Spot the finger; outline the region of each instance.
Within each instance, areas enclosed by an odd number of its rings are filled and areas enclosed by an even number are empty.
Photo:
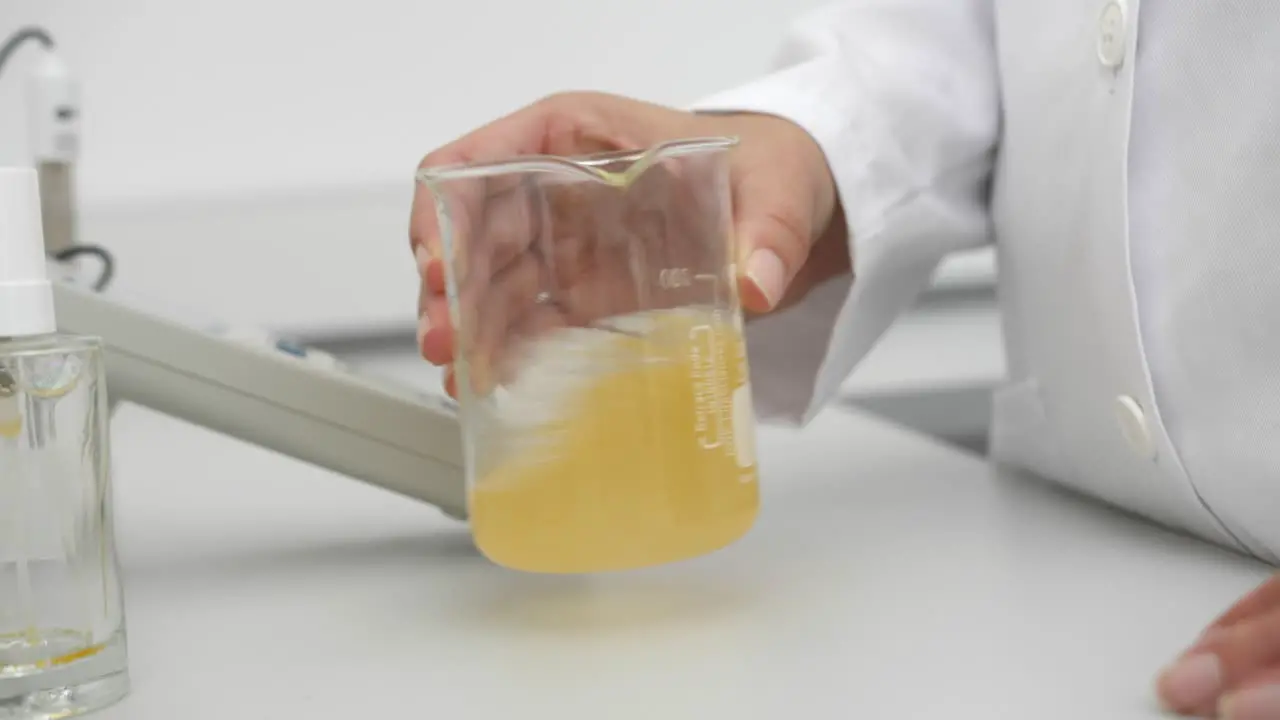
[[[544,186],[540,188],[537,200],[540,228],[533,250],[544,258],[551,275],[552,284],[558,289],[571,286],[592,269],[590,253],[595,245],[618,232],[616,228],[610,228],[610,216],[616,211],[613,205],[618,203],[617,192],[591,183]]]
[[[532,194],[530,204],[530,219],[534,229],[528,251],[531,256],[538,258],[542,275],[539,291],[547,293],[547,305],[566,310],[573,305],[572,291],[598,269],[593,262],[593,248],[611,232],[603,218],[609,213],[610,197],[595,186],[572,184],[540,186]]]
[[[443,292],[436,292],[425,279],[420,285],[418,305],[417,345],[420,354],[423,358],[436,365],[443,365],[453,361],[454,345],[454,333],[450,321],[447,297]]]
[[[1245,596],[1207,627],[1206,634],[1210,634],[1214,631],[1231,626],[1243,620],[1251,618],[1269,610],[1280,607],[1280,575],[1275,575]]]
[[[426,178],[432,168],[498,161],[521,155],[548,154],[568,156],[594,154],[644,146],[680,135],[679,128],[672,126],[672,110],[661,106],[599,93],[562,93],[546,98],[490,123],[428,154],[419,164],[419,181],[416,185],[410,218],[410,248],[424,246],[438,258],[440,251],[440,236],[435,207],[435,194]],[[466,216],[475,218],[476,212],[467,212]]]
[[[607,254],[596,249],[585,253],[586,257],[582,262],[583,272],[570,284],[558,288],[554,299],[569,326],[586,327],[604,318],[638,310],[639,303],[636,298],[636,282],[628,275],[626,261],[617,257],[618,253]]]
[[[495,384],[504,381],[503,372],[505,366],[502,356],[511,351],[516,339],[512,337],[513,331],[534,308],[542,281],[537,259],[533,255],[526,254],[494,278],[491,288],[483,297],[476,313],[474,332],[468,332],[466,336],[470,341],[463,351],[468,359],[473,390],[482,395],[487,394]]]
[[[456,400],[458,396],[457,393],[456,376],[452,365],[447,365],[444,370],[444,375],[443,384],[447,395]]]
[[[1251,619],[1239,622],[1204,642],[1201,648],[1192,654],[1182,657],[1159,676],[1157,690],[1163,702],[1172,710],[1183,713],[1213,714],[1222,694],[1239,687],[1257,673],[1280,663],[1280,609],[1273,609]]]
[[[810,290],[817,287],[834,278],[844,275],[853,275],[852,261],[843,211],[837,207],[827,230],[811,244],[807,258],[794,274],[781,300],[771,307],[774,312],[789,307],[802,300]]]
[[[707,228],[708,224],[724,228],[728,224],[714,222],[716,212],[726,204],[718,201],[708,208],[698,201],[699,188],[679,181],[679,175],[660,165],[650,168],[626,188],[588,186],[573,193],[560,192],[552,204],[550,250],[545,249],[557,289],[556,299],[566,310],[571,324],[587,324],[604,317],[646,309],[670,308],[697,302],[717,302],[730,298],[728,288],[704,282],[709,274],[713,279],[727,267],[727,237]],[[665,281],[677,276],[681,282]]]
[[[648,294],[644,301],[657,308],[667,308],[698,304],[711,304],[719,308],[736,300],[731,272],[734,262],[731,209],[719,161],[714,156],[678,159],[651,170],[641,180],[646,184],[627,226],[643,240],[649,274],[644,289]]]
[[[445,299],[446,295],[443,290],[432,287],[425,275],[420,279],[417,306],[417,317],[420,319],[426,315],[433,302]]]
[[[1280,720],[1280,666],[1272,666],[1253,675],[1241,684],[1239,688],[1225,695],[1219,705],[1217,712],[1220,720]]]
[[[422,275],[423,283],[425,288],[430,290],[431,294],[443,296],[447,290],[445,264],[443,260],[432,259],[428,264],[425,271]]]
[[[433,191],[428,171],[445,167],[503,160],[516,156],[542,153],[547,143],[547,132],[550,109],[541,104],[535,104],[498,119],[426,155],[419,164],[419,180],[416,184],[410,215],[410,241],[412,251],[422,246],[434,257],[441,257],[441,246],[436,205],[437,193]],[[481,204],[485,189],[484,184],[478,182],[465,189],[470,192],[454,193],[460,202],[455,215],[462,217],[475,217],[479,215],[478,209],[472,206]]]
[[[439,216],[441,222],[447,222],[449,236],[441,239],[441,248],[435,253],[421,249],[415,252],[429,257],[426,279],[433,292],[443,293],[450,278],[461,293],[468,284],[483,287],[493,274],[520,251],[520,238],[528,221],[522,184],[517,176],[502,175],[495,177],[467,178],[445,181],[435,188],[440,197]]]
[[[492,279],[528,251],[536,236],[541,230],[542,219],[537,207],[537,187],[526,178],[508,175],[486,181],[490,186],[483,205],[483,215],[471,219],[470,225],[477,230],[462,243],[465,254],[454,259],[453,270],[461,296],[482,291]]]
[[[431,171],[453,166],[495,162],[519,156],[546,154],[573,156],[611,151],[630,146],[632,139],[622,128],[629,125],[648,126],[664,110],[656,106],[614,98],[603,102],[596,93],[570,93],[546,98],[492,122],[428,154],[421,160],[410,216],[410,246],[414,249],[422,245],[433,257],[441,257],[442,245],[436,205],[438,200],[450,205],[453,216],[469,218],[480,217],[485,193],[481,182],[465,188],[451,187],[448,193],[441,193],[439,179]],[[609,118],[601,106],[619,106]]]
[[[434,260],[425,246],[418,246],[413,248],[415,259],[416,267],[420,278],[425,278],[434,262]]]
[[[675,307],[693,302],[743,302],[746,308],[770,309],[778,302],[761,291],[762,282],[744,283],[736,287],[732,284],[748,277],[744,273],[735,278],[734,268],[743,266],[736,249],[738,233],[754,245],[782,245],[781,254],[796,257],[788,263],[803,266],[806,241],[780,240],[760,228],[775,228],[761,221],[770,217],[766,208],[779,204],[778,198],[796,194],[793,189],[780,187],[773,175],[744,176],[731,192],[725,158],[718,153],[664,159],[647,170],[627,189],[623,222],[625,235],[634,236],[648,274],[635,280],[648,295],[640,300],[655,308]],[[663,273],[681,273],[685,283],[662,282]],[[776,283],[784,286],[794,273],[782,272]],[[734,218],[734,205],[747,208]],[[753,275],[762,277],[758,267]]]
[[[461,343],[477,366],[469,375],[477,380],[477,389],[489,386],[492,380],[486,357],[500,343],[503,324],[512,320],[506,315],[489,316],[496,310],[505,312],[506,299],[501,288],[510,282],[496,279],[513,267],[530,260],[529,250],[543,223],[537,210],[537,187],[518,176],[510,175],[482,180],[489,189],[485,193],[480,215],[465,222],[465,234],[455,231],[452,264],[429,260],[419,295],[420,343],[423,356],[435,363],[452,362],[458,351],[459,334],[485,333],[478,349],[474,340],[462,339]],[[458,292],[460,315],[458,328],[452,328],[446,300],[446,274],[451,275]],[[517,301],[524,306],[531,304],[537,291],[531,290]]]
[[[419,351],[423,358],[434,365],[441,366],[449,364],[456,360],[457,344],[456,333],[451,324],[446,321],[433,323],[427,317],[419,321],[419,331],[418,335]],[[447,315],[447,311],[440,311],[439,315]]]
[[[492,386],[487,356],[501,340],[501,331],[510,320],[506,308],[512,280],[501,276],[530,261],[529,247],[538,224],[532,217],[526,189],[523,185],[495,194],[486,202],[485,215],[471,223],[478,231],[462,245],[466,255],[458,256],[450,267],[458,295],[459,315],[453,337],[455,344],[452,353],[463,352],[477,367],[467,375],[476,380],[475,388],[479,390]],[[524,297],[509,301],[530,305],[537,291],[531,288]]]
[[[490,284],[495,255],[499,263],[509,262],[515,251],[500,246],[513,244],[505,237],[513,237],[521,232],[519,218],[510,219],[513,203],[499,194],[498,201],[491,204],[492,213],[470,220],[462,225],[462,232],[454,232],[456,249],[447,268],[446,260],[427,257],[426,251],[420,246],[415,254],[419,257],[419,268],[423,276],[418,296],[418,341],[420,352],[428,361],[437,364],[452,363],[456,352],[457,328],[453,328],[447,300],[447,280],[450,275],[458,289],[463,328],[477,321],[475,306]]]
[[[812,222],[807,211],[794,204],[779,203],[778,197],[790,197],[789,193],[777,191],[775,180],[757,175],[743,178],[735,192],[734,205],[738,209],[734,224],[734,234],[742,265],[741,289],[744,308],[751,312],[759,313],[771,311],[780,303],[789,285],[807,258],[813,235]]]
[[[1273,576],[1238,601],[1205,628],[1190,646],[1181,655],[1186,656],[1202,650],[1206,645],[1225,630],[1243,621],[1257,616],[1269,610],[1280,607],[1280,574]]]
[[[522,318],[508,330],[508,342],[499,355],[495,356],[494,366],[495,381],[504,384],[510,383],[518,374],[523,352],[529,343],[534,342],[555,330],[566,326],[563,314],[554,306],[537,305],[529,312],[523,314]],[[458,399],[457,375],[452,364],[445,366],[444,377],[445,392],[454,399]]]

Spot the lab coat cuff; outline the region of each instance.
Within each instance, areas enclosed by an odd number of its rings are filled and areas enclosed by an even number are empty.
[[[847,134],[852,116],[845,104],[843,94],[824,92],[834,77],[840,77],[828,66],[831,61],[825,58],[783,69],[746,84],[706,97],[692,104],[688,109],[698,113],[753,113],[771,115],[791,121],[805,130],[826,150],[828,146]]]

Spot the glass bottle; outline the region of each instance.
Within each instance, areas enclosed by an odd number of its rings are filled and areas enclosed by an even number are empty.
[[[38,195],[34,171],[0,168],[0,720],[65,718],[111,705],[129,691],[123,598],[113,530],[109,416],[100,340],[57,333],[40,232]]]

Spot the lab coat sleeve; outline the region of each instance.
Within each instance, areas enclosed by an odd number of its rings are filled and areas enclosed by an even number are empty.
[[[990,240],[987,189],[1000,118],[991,0],[848,0],[827,5],[802,18],[786,37],[776,70],[764,77],[694,104],[697,111],[743,111],[773,114],[794,121],[812,135],[826,154],[847,220],[855,273],[825,284],[789,310],[751,322],[747,332],[755,403],[760,419],[805,424],[836,394],[855,366],[902,311],[911,305],[929,282],[940,260],[950,252],[982,245]]]

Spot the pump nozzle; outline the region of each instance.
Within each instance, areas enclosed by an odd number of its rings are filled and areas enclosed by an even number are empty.
[[[0,338],[32,336],[57,332],[52,286],[48,279],[41,216],[41,205],[37,174],[33,168],[0,168]]]

